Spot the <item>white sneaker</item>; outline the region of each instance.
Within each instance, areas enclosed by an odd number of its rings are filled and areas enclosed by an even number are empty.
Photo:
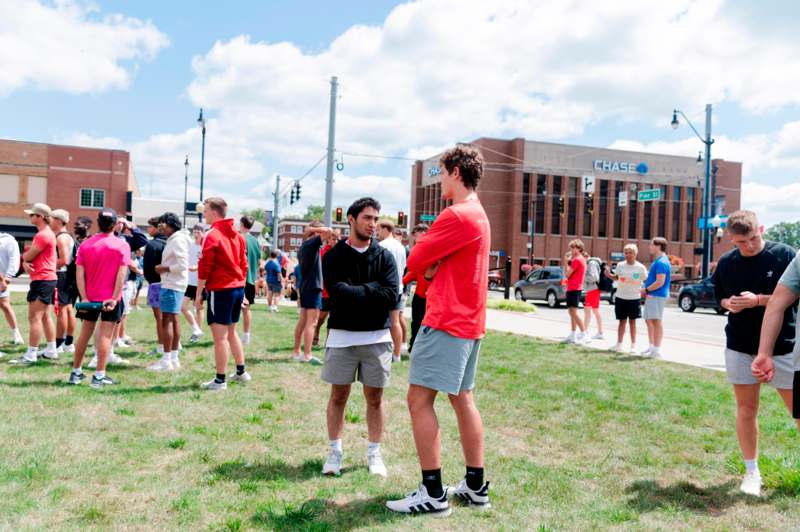
[[[10,361],[9,360],[10,364],[22,366],[26,366],[37,363],[37,358],[29,358],[28,354],[23,354],[17,358]]]
[[[130,347],[130,345],[125,342],[122,338],[118,338],[115,343],[115,347],[126,349]]]
[[[660,349],[652,349],[649,354],[648,356],[651,358],[657,359],[661,359],[662,357],[660,351]]]
[[[62,345],[57,347],[56,352],[56,353],[61,354],[65,353],[64,352],[64,348],[63,343]]]
[[[573,344],[577,343],[577,336],[573,334],[566,337],[561,343],[566,344]]]
[[[617,353],[622,353],[624,350],[623,345],[620,343],[616,343],[610,350]]]
[[[171,371],[174,369],[171,360],[164,358],[162,358],[147,366],[146,369],[150,371],[163,372],[167,371]]]
[[[291,360],[297,362],[302,362],[305,360],[304,357],[303,353],[297,353],[292,355]]]
[[[113,352],[109,355],[108,362],[109,365],[119,365],[126,366],[131,365],[129,361],[120,357],[120,356]]]
[[[25,341],[21,335],[22,334],[15,334],[13,340],[13,344],[16,345],[21,345],[25,343]]]
[[[339,476],[341,473],[342,453],[331,449],[322,469],[322,474],[324,475]]]
[[[179,359],[177,358],[173,359],[170,360],[172,367],[173,370],[177,370],[181,369],[181,364]]]
[[[436,499],[428,495],[427,491],[424,484],[420,484],[416,490],[408,494],[405,498],[398,500],[386,502],[386,507],[390,510],[401,513],[410,514],[423,514],[428,513],[435,517],[444,517],[449,516],[452,510],[449,505],[448,498],[448,489],[444,487],[444,493],[441,498]]]
[[[201,388],[207,390],[227,390],[227,382],[218,383],[214,378],[212,380],[201,384]]]
[[[478,509],[487,509],[491,507],[488,494],[489,490],[489,481],[485,482],[479,490],[474,490],[470,489],[466,482],[466,479],[462,479],[458,486],[451,491],[451,496],[457,498],[469,506]]]
[[[635,353],[637,352],[637,348],[636,344],[631,344],[629,348],[629,353]]]
[[[377,451],[368,453],[368,466],[370,474],[379,476],[385,478],[387,477],[387,469],[382,459],[381,451]]]
[[[650,356],[652,349],[653,348],[649,347],[644,350],[640,351],[639,355],[640,354],[642,356]]]
[[[593,336],[592,337],[593,340],[605,340],[603,333],[598,333]]]
[[[57,350],[51,351],[44,350],[39,353],[39,357],[47,360],[51,360],[54,361],[59,359],[59,355]]]
[[[245,383],[251,381],[252,379],[251,375],[246,371],[240,375],[235,373],[229,376],[228,379],[231,382]]]
[[[75,352],[75,346],[74,344],[70,344],[68,345],[64,345],[62,346],[64,354],[71,354]]]
[[[761,493],[762,480],[759,471],[747,472],[740,486],[740,491],[748,495],[759,497]]]
[[[134,341],[130,336],[126,335],[123,337],[121,337],[121,340],[128,344],[133,344],[134,342]]]
[[[395,363],[400,363],[402,360],[401,356],[394,356],[393,354],[392,358],[392,362]]]

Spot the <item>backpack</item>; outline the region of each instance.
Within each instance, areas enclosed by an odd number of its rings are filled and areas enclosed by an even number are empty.
[[[613,288],[613,283],[612,279],[607,276],[609,269],[607,262],[602,262],[600,266],[600,278],[598,282],[598,286],[600,290],[606,292],[610,292]]]
[[[601,275],[601,265],[599,260],[595,258],[590,258],[587,262],[586,277],[585,279],[587,284],[592,285],[596,285],[599,283]]]

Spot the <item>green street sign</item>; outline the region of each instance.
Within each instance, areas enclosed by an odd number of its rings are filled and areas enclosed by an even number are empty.
[[[432,222],[436,219],[436,215],[428,214],[424,214],[420,216],[420,220],[423,222]]]
[[[646,201],[661,200],[661,189],[648,189],[646,190],[642,190],[638,191],[638,201]]]

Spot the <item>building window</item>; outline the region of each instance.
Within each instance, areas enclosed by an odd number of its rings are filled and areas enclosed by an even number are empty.
[[[534,213],[535,226],[534,231],[537,233],[544,233],[545,229],[546,192],[546,175],[538,175],[537,177],[535,207],[535,215]]]
[[[550,259],[549,262],[549,266],[560,266],[561,260],[559,259]]]
[[[18,175],[0,174],[0,202],[7,203],[13,203],[15,204],[19,202],[20,177]]]
[[[658,215],[658,226],[657,230],[658,236],[663,236],[665,239],[667,236],[666,221],[667,201],[667,187],[662,185],[660,188],[661,190],[661,196],[657,203]]]
[[[620,181],[616,181],[614,186],[615,192],[613,197],[615,202],[613,206],[613,210],[614,214],[613,218],[614,222],[613,233],[614,238],[622,238],[622,226],[624,209],[619,206],[619,196],[624,188],[624,183]]]
[[[568,177],[568,188],[567,193],[568,197],[567,228],[567,235],[576,235],[577,204],[578,190],[578,178],[572,177]]]
[[[600,191],[598,200],[599,202],[599,216],[598,237],[607,237],[608,232],[607,228],[608,208],[609,184],[609,180],[600,180]]]
[[[725,213],[727,200],[726,196],[722,195],[715,195],[714,199],[713,212],[714,216],[718,215],[722,215]]]
[[[562,217],[560,211],[560,204],[564,199],[562,196],[562,176],[554,176],[553,179],[552,204],[551,225],[551,234],[560,234],[562,230],[561,225],[561,221]]]
[[[670,238],[671,242],[678,242],[680,238],[681,202],[681,187],[675,185],[672,190],[672,224]]]
[[[628,238],[632,240],[637,240],[638,196],[632,186],[629,193],[629,199],[628,206],[629,210],[628,223]]]
[[[687,221],[685,240],[688,242],[694,242],[694,230],[695,208],[695,188],[687,188],[687,210],[686,223]]]
[[[105,191],[101,189],[81,189],[80,190],[80,208],[101,208],[105,207]]]
[[[522,179],[522,205],[521,214],[520,233],[529,233],[530,215],[530,174],[524,173]]]

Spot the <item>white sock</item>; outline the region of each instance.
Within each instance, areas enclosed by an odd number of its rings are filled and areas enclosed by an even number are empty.
[[[568,338],[572,339],[575,339],[576,337],[576,332],[572,330],[568,337]]]
[[[38,346],[29,346],[26,354],[29,355],[34,355],[34,357],[37,355],[38,351]]]
[[[651,352],[654,354],[659,354],[660,352],[660,347],[656,346],[652,346],[651,348]]]
[[[748,473],[758,473],[759,471],[758,465],[757,463],[757,459],[753,459],[751,460],[744,460],[746,471]]]
[[[15,337],[21,337],[21,334],[19,329],[17,327],[15,330],[14,328],[12,332],[14,336]]]
[[[57,347],[56,346],[56,342],[54,341],[52,342],[47,342],[46,349],[48,351],[53,352],[51,351],[56,351]]]
[[[77,367],[79,368],[74,368],[72,369],[72,373],[79,375],[83,374],[82,367]]]
[[[372,454],[380,451],[380,443],[378,442],[368,442],[368,454]]]
[[[203,333],[199,326],[195,326],[193,329],[193,334],[195,335],[199,335],[203,334]]]
[[[174,362],[177,362],[179,359],[179,351],[175,350],[176,351],[171,351],[169,354],[170,359]]]
[[[342,442],[341,438],[336,440],[330,440],[330,449],[339,453],[342,454],[343,450],[342,446]]]
[[[101,371],[97,370],[95,373],[95,377],[98,379],[101,379],[105,377],[105,371]]]

